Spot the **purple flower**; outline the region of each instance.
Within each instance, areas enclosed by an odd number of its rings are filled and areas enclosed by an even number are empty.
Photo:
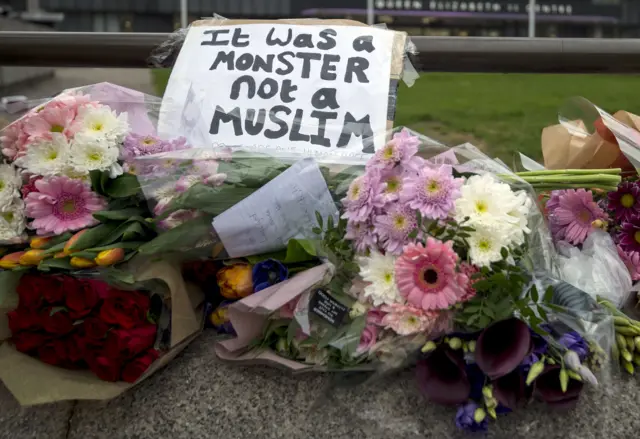
[[[503,406],[512,410],[517,408],[527,403],[532,396],[533,390],[533,386],[526,386],[526,373],[520,368],[516,368],[515,370],[493,381],[493,393],[495,397]]]
[[[400,198],[402,202],[407,203],[413,209],[419,210],[426,217],[432,219],[444,219],[449,216],[454,207],[454,202],[460,195],[460,188],[464,182],[463,179],[453,177],[451,165],[441,165],[436,168],[428,167],[422,168],[416,176],[406,176]]]
[[[381,149],[377,151],[372,159],[367,162],[367,170],[374,168],[387,170],[392,168],[398,164],[402,164],[406,163],[416,154],[420,141],[418,137],[412,135],[404,128],[400,133],[396,133],[391,140]]]
[[[366,253],[370,250],[375,248],[377,243],[377,236],[375,232],[375,229],[370,221],[362,222],[352,222],[348,222],[345,238],[354,241],[355,250],[359,253]]]
[[[277,260],[271,259],[266,260],[255,264],[252,270],[252,277],[254,288],[254,292],[260,291],[287,279],[289,274],[287,267]]]
[[[459,407],[456,416],[456,425],[459,429],[470,432],[486,432],[488,427],[488,421],[486,415],[481,422],[476,422],[475,417],[476,410],[480,407],[474,401],[470,401],[467,403]]]
[[[486,380],[486,376],[475,363],[471,363],[466,365],[465,369],[468,379],[470,383],[470,389],[469,399],[477,401],[481,401],[483,398],[482,390],[485,384]]]
[[[492,324],[483,331],[478,338],[475,353],[475,358],[479,368],[492,379],[496,379],[508,374],[518,367],[531,351],[532,345],[529,327],[525,323],[515,317]]]
[[[582,244],[594,229],[592,223],[597,220],[608,220],[607,215],[593,199],[593,192],[582,189],[569,189],[562,191],[558,191],[552,195],[552,199],[547,204],[547,208],[549,212],[549,223],[553,236],[556,241],[561,241],[563,240],[575,245]]]
[[[563,410],[574,408],[578,401],[581,392],[583,388],[583,382],[571,378],[568,382],[568,387],[566,392],[561,391],[560,376],[561,367],[557,365],[552,366],[547,366],[540,376],[536,379],[535,392],[537,396],[551,407]]]
[[[617,236],[620,248],[624,251],[629,253],[632,252],[640,252],[640,215],[632,215],[627,221],[622,223],[622,227]]]
[[[531,340],[533,347],[531,353],[524,358],[520,366],[525,372],[529,370],[532,364],[540,361],[542,355],[546,353],[548,349],[548,343],[545,338],[536,333],[532,330],[530,330]],[[552,329],[549,327],[548,332]]]
[[[347,192],[347,196],[342,199],[345,209],[343,217],[350,221],[361,222],[368,220],[374,208],[383,206],[384,204],[382,200],[381,193],[382,186],[380,180],[380,170],[376,168],[371,168],[365,172],[365,174],[353,180]]]
[[[447,405],[456,405],[465,403],[469,397],[471,389],[470,383],[465,370],[465,364],[460,351],[457,352],[441,345],[427,357],[419,361],[416,368],[416,375],[418,387],[421,393],[430,400],[438,404]]]
[[[619,185],[617,191],[608,193],[608,209],[614,212],[614,215],[617,221],[625,221],[630,220],[631,216],[640,214],[640,185],[636,182],[629,182],[625,181]]]
[[[131,133],[124,141],[121,153],[121,158],[126,161],[130,161],[137,157],[173,151],[188,149],[189,147],[186,143],[186,139],[181,137],[170,141],[166,141],[152,135],[142,135]]]
[[[589,353],[589,348],[588,344],[582,336],[578,332],[574,331],[569,331],[561,336],[557,343],[576,353],[580,359],[581,363],[585,360]]]
[[[409,235],[417,226],[417,220],[415,212],[407,206],[399,204],[395,204],[390,207],[385,215],[380,215],[375,219],[374,224],[380,240],[381,247],[386,251],[393,254],[400,254],[403,248],[409,241]]]

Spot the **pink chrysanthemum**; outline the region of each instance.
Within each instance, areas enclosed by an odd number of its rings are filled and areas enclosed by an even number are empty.
[[[72,136],[71,127],[75,117],[75,112],[72,108],[62,105],[48,105],[41,111],[29,117],[24,126],[25,132],[29,135],[30,139],[40,138],[49,136],[53,133],[62,133],[68,138]]]
[[[42,176],[31,176],[26,184],[23,185],[20,190],[22,195],[22,199],[26,199],[30,192],[38,192],[37,187],[36,189],[35,183],[43,178]]]
[[[38,191],[29,193],[25,200],[26,206],[26,216],[34,218],[29,227],[36,229],[38,235],[45,235],[50,234],[59,235],[65,232],[77,230],[96,224],[93,213],[107,208],[107,201],[91,190],[89,185],[81,180],[69,178],[63,175],[39,180],[35,182],[35,186]]]
[[[391,140],[381,149],[376,152],[372,160],[368,160],[367,169],[375,167],[381,169],[389,169],[399,164],[405,164],[416,154],[420,141],[417,137],[412,135],[404,128],[400,133],[396,133]]]
[[[549,211],[549,224],[555,240],[559,241],[563,240],[575,245],[582,244],[594,229],[592,223],[597,220],[607,221],[608,218],[606,214],[593,199],[593,192],[582,189],[575,190],[571,189],[554,192],[551,200],[546,204]]]
[[[448,218],[454,207],[454,202],[460,195],[460,188],[465,181],[460,178],[454,178],[452,172],[452,167],[449,165],[441,165],[435,168],[424,167],[415,175],[405,177],[403,188],[400,197],[401,201],[408,204],[412,209],[418,210],[426,217],[432,219],[443,219]]]
[[[466,275],[469,280],[465,292],[464,296],[460,297],[460,302],[465,302],[471,300],[476,295],[476,291],[472,285],[480,279],[471,280],[471,276],[479,272],[479,269],[475,266],[471,264],[466,262],[462,262],[459,267],[459,271],[465,275]]]
[[[342,199],[345,209],[343,217],[350,221],[363,222],[367,220],[375,207],[382,207],[384,203],[381,197],[380,171],[374,167],[365,172],[365,174],[353,180],[347,192],[347,196]]]
[[[386,214],[377,216],[374,222],[375,228],[379,237],[379,244],[385,251],[394,254],[400,254],[404,245],[408,243],[411,232],[416,229],[417,225],[416,213],[407,206],[399,204],[394,204],[388,210]]]
[[[390,329],[400,335],[410,335],[423,332],[431,332],[437,321],[438,314],[433,312],[426,311],[420,308],[409,306],[394,304],[396,305],[383,306],[382,311],[387,313],[382,319],[381,323],[385,328]]]
[[[461,301],[467,294],[469,279],[467,275],[455,271],[459,256],[453,251],[451,241],[444,243],[429,236],[425,247],[420,244],[409,244],[405,246],[402,255],[397,259],[395,267],[396,282],[400,294],[412,305],[426,310],[445,309],[452,305]]]
[[[378,238],[375,229],[371,223],[368,221],[366,222],[348,222],[345,237],[345,239],[352,240],[356,251],[363,254],[376,247]]]
[[[627,268],[630,274],[633,281],[637,281],[640,280],[640,253],[636,251],[625,252],[619,244],[617,247],[618,253],[621,259]]]
[[[24,120],[19,120],[6,127],[0,134],[0,141],[2,148],[2,154],[6,157],[11,160],[24,155],[29,136],[24,129]]]
[[[640,185],[636,182],[631,182],[625,181],[619,185],[616,191],[608,193],[608,209],[614,212],[615,219],[620,222],[629,220],[634,215],[640,214]]]

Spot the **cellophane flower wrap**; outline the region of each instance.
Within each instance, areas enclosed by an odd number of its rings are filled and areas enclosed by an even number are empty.
[[[0,262],[1,268],[10,269],[22,266],[37,266],[45,270],[54,267],[60,269],[87,268],[117,264],[133,257],[141,244],[156,236],[155,226],[148,221],[151,216],[138,185],[133,164],[137,156],[188,148],[184,139],[161,139],[156,136],[157,115],[161,99],[108,83],[101,83],[65,91],[51,99],[39,103],[0,131],[2,162],[0,166],[0,241],[5,247],[5,255]]]
[[[0,307],[3,324],[0,339],[5,340],[0,349],[0,379],[23,406],[72,399],[106,399],[114,397],[167,363],[200,332],[203,319],[202,304],[204,297],[201,290],[185,282],[179,270],[169,261],[145,261],[139,258],[129,262],[126,272],[109,268],[83,270],[70,273],[62,271],[47,273],[38,270],[4,271],[0,273],[3,285]]]

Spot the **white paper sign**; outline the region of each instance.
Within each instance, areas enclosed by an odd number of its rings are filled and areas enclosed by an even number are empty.
[[[383,146],[387,127],[392,50],[394,35],[392,31],[367,27],[287,25],[281,24],[248,24],[232,26],[193,26],[189,31],[174,68],[163,99],[158,128],[160,134],[175,137],[183,134],[195,147],[236,146],[258,147],[291,150],[311,156],[331,151],[338,152],[370,153]],[[185,119],[190,120],[194,105],[200,109],[199,128],[182,126]],[[208,134],[208,144],[200,145],[203,132]]]
[[[314,236],[312,229],[317,225],[316,211],[326,220],[330,216],[337,220],[338,212],[323,176],[315,160],[310,157],[298,162],[251,195],[213,219],[213,226],[230,257],[234,258],[276,251],[284,248],[289,240],[295,238],[309,238]]]

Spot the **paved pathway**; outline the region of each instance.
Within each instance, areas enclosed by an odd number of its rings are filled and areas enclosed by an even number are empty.
[[[405,372],[384,382],[375,389],[361,387],[335,391],[332,399],[324,399],[324,404],[317,404],[329,384],[330,376],[321,374],[289,375],[283,371],[258,367],[237,367],[218,362],[213,351],[214,333],[208,330],[166,368],[127,393],[109,402],[68,402],[47,406],[21,409],[4,388],[0,388],[0,438],[95,439],[133,438],[142,439],[218,438],[355,439],[363,438],[382,439],[441,439],[463,437],[454,430],[453,411],[426,403],[417,392],[410,372]],[[630,439],[637,436],[640,429],[640,387],[636,379],[626,377],[611,382],[607,392],[603,389],[586,394],[577,409],[567,414],[558,414],[538,405],[506,417],[491,426],[490,438],[509,439]]]

